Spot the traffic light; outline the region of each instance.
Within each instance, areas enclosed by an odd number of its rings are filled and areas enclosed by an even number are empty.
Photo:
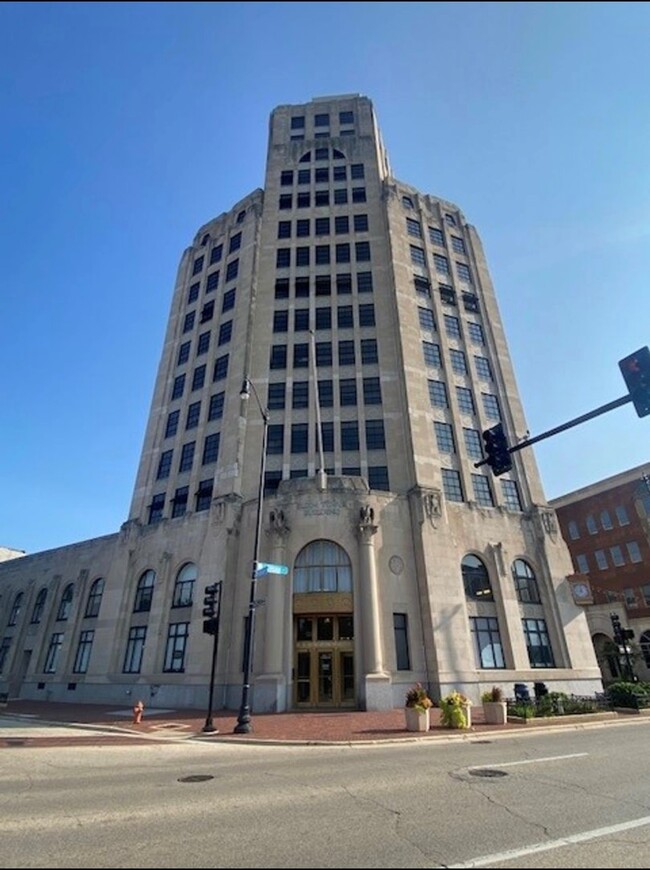
[[[501,422],[491,428],[483,431],[482,435],[484,442],[484,447],[487,464],[490,466],[495,476],[499,476],[513,468],[506,436]]]
[[[619,366],[638,416],[643,417],[650,414],[650,349],[646,346],[619,361]]]
[[[215,635],[218,630],[218,623],[220,588],[221,583],[215,583],[205,587],[203,614],[205,618],[203,624],[203,632],[209,634]]]
[[[623,629],[622,631],[622,635],[624,640],[630,640],[634,638],[635,634],[634,630],[630,629]]]

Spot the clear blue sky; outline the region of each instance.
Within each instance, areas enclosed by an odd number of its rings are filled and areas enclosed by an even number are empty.
[[[632,2],[557,2],[49,3],[0,3],[0,174],[2,291],[0,295],[0,544],[33,552],[115,532],[127,517],[179,258],[199,226],[263,183],[269,113],[275,106],[338,93],[363,93],[374,104],[397,178],[459,205],[484,240],[530,431],[540,433],[626,393],[617,360],[649,343],[650,224],[650,4]],[[533,447],[548,499],[647,461],[650,423],[628,405]]]

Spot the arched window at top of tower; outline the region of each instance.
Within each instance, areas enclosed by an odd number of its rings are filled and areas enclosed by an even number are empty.
[[[468,554],[462,560],[461,565],[462,577],[466,596],[471,599],[485,601],[493,601],[493,595],[488,572],[486,567],[480,558],[472,554]]]
[[[314,161],[328,160],[330,157],[330,149],[325,147],[315,149],[314,154]],[[331,158],[335,160],[346,159],[346,155],[336,148],[332,148]],[[299,163],[307,163],[312,161],[312,152],[308,151],[299,159]]]
[[[403,207],[410,209],[414,209],[414,205],[412,199],[408,196],[402,196],[402,203]]]

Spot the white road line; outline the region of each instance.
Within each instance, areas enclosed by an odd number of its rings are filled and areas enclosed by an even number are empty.
[[[572,758],[585,757],[589,754],[587,753],[576,753],[564,755],[540,758],[522,760],[510,762],[482,764],[483,765],[477,765],[467,768],[469,770],[482,769],[487,767],[492,768],[498,768],[524,764],[528,764],[555,761]]]
[[[575,844],[637,828],[650,824],[650,815],[636,820],[600,828],[542,843],[534,844],[524,848],[510,850],[481,857],[461,863],[446,865],[450,870],[456,868],[470,868],[486,866],[501,862],[517,859],[535,853],[542,852]]]

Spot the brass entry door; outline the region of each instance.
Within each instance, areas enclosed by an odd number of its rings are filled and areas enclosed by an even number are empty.
[[[353,633],[353,615],[322,615],[303,615],[295,617],[294,690],[294,703],[297,708],[320,708],[355,707]]]

